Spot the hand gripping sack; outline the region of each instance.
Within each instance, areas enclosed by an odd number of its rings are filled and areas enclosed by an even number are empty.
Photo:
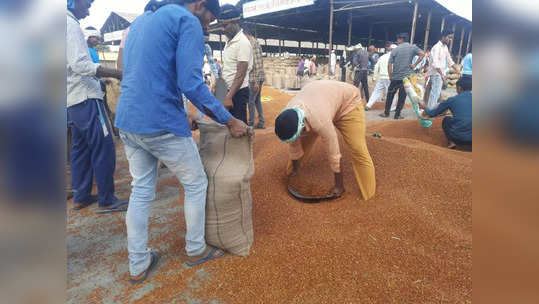
[[[199,122],[200,134],[200,154],[208,179],[206,210],[206,242],[211,245],[225,250],[233,254],[246,257],[248,255],[253,241],[252,206],[252,200],[250,188],[250,181],[254,174],[254,165],[252,148],[253,142],[253,133],[241,138],[232,138],[226,126],[211,122]]]

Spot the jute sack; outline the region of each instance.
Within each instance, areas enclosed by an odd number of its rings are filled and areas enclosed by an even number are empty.
[[[233,138],[230,134],[227,127],[213,122],[199,122],[200,136],[200,154],[208,180],[206,208],[206,242],[211,245],[222,249],[239,256],[248,256],[253,240],[252,207],[252,200],[250,188],[250,181],[254,174],[254,165],[252,148],[254,135],[251,131],[247,137]]]
[[[119,98],[121,93],[121,88],[120,81],[112,78],[109,79],[111,83],[106,85],[107,102],[109,106],[112,113],[115,114],[118,101]]]

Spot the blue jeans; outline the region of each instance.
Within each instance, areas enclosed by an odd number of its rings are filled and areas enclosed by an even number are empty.
[[[438,99],[440,98],[443,82],[442,77],[439,75],[432,75],[434,76],[430,76],[431,88],[431,89],[428,102],[428,109],[432,109],[436,107],[438,103]]]
[[[146,269],[151,261],[150,250],[147,246],[148,238],[148,227],[150,204],[155,198],[155,191],[158,175],[157,163],[160,159],[176,176],[182,185],[185,193],[184,206],[184,213],[186,224],[185,248],[188,256],[200,255],[206,249],[205,236],[205,214],[207,179],[196,144],[192,137],[179,137],[171,133],[163,132],[148,135],[136,134],[120,130],[120,137],[125,145],[125,150],[129,165],[130,172],[133,178],[132,189],[126,218],[129,259],[129,268],[131,275],[136,276]]]
[[[262,125],[264,125],[263,108],[262,109],[261,98],[261,94],[262,86],[263,82],[258,82],[259,88],[258,92],[254,94],[254,83],[250,83],[249,86],[249,101],[248,105],[249,115],[249,119],[248,121],[249,125],[254,125],[255,117],[255,106],[258,113],[258,122]]]

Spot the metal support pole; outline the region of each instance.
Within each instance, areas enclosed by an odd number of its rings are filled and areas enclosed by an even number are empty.
[[[443,32],[445,25],[445,15],[442,19],[440,33]]]
[[[460,43],[458,55],[458,60],[456,61],[460,64],[461,62],[462,55],[461,57],[462,48],[464,39],[464,37],[465,31],[464,26],[461,31]]]
[[[472,31],[470,29],[470,32],[468,36],[468,38],[466,50],[466,54],[470,53],[469,52],[471,40],[472,35]]]
[[[370,46],[371,45],[372,35],[373,28],[373,24],[371,24],[369,28],[369,36],[367,46]]]
[[[334,12],[334,7],[333,0],[330,0],[330,15],[329,34],[329,42],[328,55],[328,59],[331,55],[331,51],[333,47],[333,19],[334,15],[333,10]],[[330,73],[329,68],[328,70],[328,76]]]
[[[427,23],[425,35],[424,44],[423,50],[426,50],[428,45],[429,36],[430,32],[430,28],[431,22],[432,11],[429,11],[428,17],[427,19]]]
[[[453,49],[454,35],[452,41],[451,39],[449,50],[451,56],[453,52]],[[457,23],[453,24],[452,31],[453,35],[456,31],[456,24]]]
[[[352,26],[352,15],[350,12],[348,20],[348,46],[351,45]]]
[[[298,55],[299,56],[301,56],[301,41],[298,41],[299,50]]]
[[[418,2],[416,1],[414,5],[414,9],[412,26],[410,38],[410,43],[412,44],[414,43],[414,39],[415,35],[417,18],[418,8]]]

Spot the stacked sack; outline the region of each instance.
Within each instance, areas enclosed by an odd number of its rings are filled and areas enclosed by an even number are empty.
[[[462,67],[460,64],[456,64],[455,67],[451,67],[449,72],[448,79],[448,88],[454,88],[456,87],[456,83],[461,76],[461,73]]]

